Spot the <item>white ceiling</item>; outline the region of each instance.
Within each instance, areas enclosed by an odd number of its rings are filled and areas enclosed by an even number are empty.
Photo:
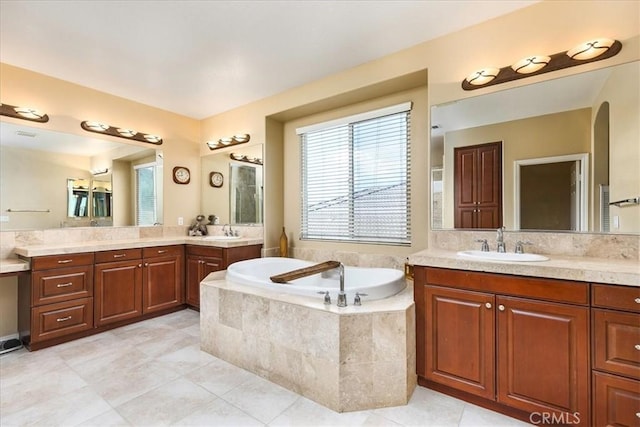
[[[535,3],[531,0],[433,0],[411,1],[362,0],[356,1],[211,1],[158,1],[118,0],[12,1],[0,0],[0,61],[198,119],[210,116],[321,78]]]

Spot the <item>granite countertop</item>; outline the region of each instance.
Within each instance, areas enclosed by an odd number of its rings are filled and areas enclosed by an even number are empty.
[[[489,261],[465,259],[457,255],[455,251],[429,249],[412,254],[408,258],[408,262],[413,265],[495,273],[578,281],[633,286],[640,286],[640,263],[636,260],[626,260],[548,255],[549,261],[523,262]]]
[[[30,262],[22,259],[11,258],[9,259],[0,259],[0,274],[17,273],[30,270]]]
[[[232,240],[213,240],[206,237],[176,236],[169,237],[156,237],[113,240],[87,241],[79,242],[68,242],[53,244],[39,244],[15,247],[14,253],[22,257],[29,258],[39,256],[54,255],[74,253],[124,249],[131,248],[140,248],[167,245],[186,244],[226,248],[263,244],[263,238],[240,238]],[[13,260],[2,260],[3,269],[5,262]]]

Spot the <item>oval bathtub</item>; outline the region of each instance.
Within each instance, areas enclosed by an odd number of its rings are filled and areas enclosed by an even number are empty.
[[[311,266],[317,264],[313,262],[290,258],[266,257],[237,262],[230,265],[227,270],[226,280],[245,285],[270,289],[280,292],[309,296],[315,298],[323,297],[318,292],[329,291],[332,299],[336,301],[339,290],[339,275],[337,270],[316,274],[291,281],[290,283],[282,284],[272,282],[269,277],[297,269]],[[406,287],[406,282],[402,271],[386,268],[370,268],[345,266],[345,274],[344,287],[349,299],[353,298],[356,292],[368,294],[362,299],[371,300],[383,299],[397,294]]]

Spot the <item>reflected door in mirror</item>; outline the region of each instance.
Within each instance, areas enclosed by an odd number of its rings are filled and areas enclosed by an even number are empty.
[[[455,181],[454,190],[455,194],[454,223],[455,228],[498,228],[502,226],[502,176],[501,141],[487,144],[455,148],[454,152],[455,162],[454,171]]]

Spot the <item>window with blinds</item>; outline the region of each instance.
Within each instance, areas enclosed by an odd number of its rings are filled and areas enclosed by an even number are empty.
[[[156,202],[157,198],[156,181],[155,177],[156,173],[156,164],[145,164],[145,165],[134,166],[136,183],[136,226],[154,225],[157,221],[156,212]]]
[[[410,117],[411,103],[402,104],[341,119],[297,129],[301,139],[301,167],[302,199],[301,238],[307,240],[330,240],[385,244],[409,245],[411,240],[410,223]]]

